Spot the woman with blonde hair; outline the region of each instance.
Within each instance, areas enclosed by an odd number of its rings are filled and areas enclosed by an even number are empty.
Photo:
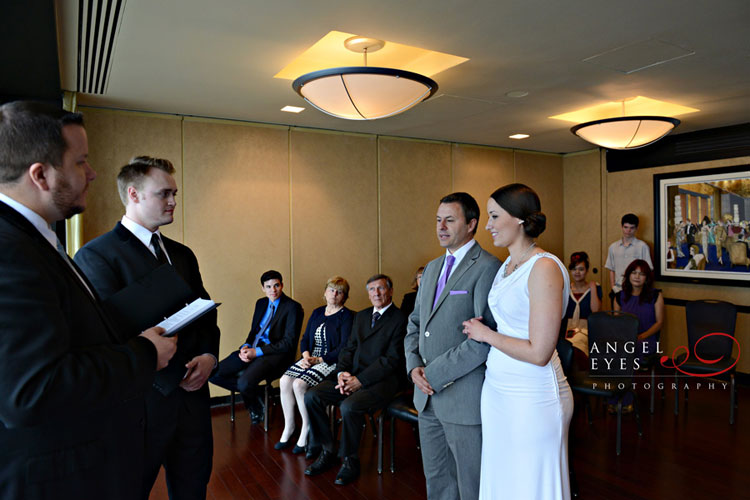
[[[351,331],[353,316],[353,312],[344,306],[349,294],[349,283],[341,276],[334,276],[327,281],[324,293],[326,305],[313,310],[300,344],[302,358],[287,369],[280,381],[281,400],[285,426],[280,440],[274,447],[278,450],[286,448],[292,444],[291,438],[295,430],[295,420],[294,409],[296,404],[302,419],[302,424],[297,442],[292,452],[296,454],[305,451],[309,426],[309,419],[304,402],[304,395],[309,388],[316,385],[334,371],[340,350],[346,345]]]

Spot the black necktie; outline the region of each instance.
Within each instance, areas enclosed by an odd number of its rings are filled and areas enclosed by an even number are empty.
[[[151,239],[151,245],[153,246],[155,255],[157,259],[160,264],[170,264],[161,246],[159,236],[154,232]]]
[[[381,316],[382,315],[378,312],[376,312],[372,315],[371,324],[371,328],[373,328],[378,320]]]

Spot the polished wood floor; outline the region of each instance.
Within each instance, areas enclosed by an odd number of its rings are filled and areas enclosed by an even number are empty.
[[[584,411],[576,411],[573,423],[576,440],[573,463],[579,485],[580,498],[616,500],[661,499],[731,499],[750,498],[750,387],[739,387],[739,405],[734,426],[728,423],[728,391],[718,386],[714,389],[691,390],[688,407],[682,406],[679,417],[673,415],[673,393],[668,390],[665,402],[658,399],[655,414],[649,415],[646,392],[640,394],[643,436],[638,438],[634,417],[624,416],[622,455],[615,455],[615,417],[607,414],[602,406],[594,405],[594,424],[589,428]],[[397,461],[395,474],[388,470],[388,425],[385,429],[386,439],[383,475],[377,475],[377,447],[369,423],[365,432],[361,454],[362,475],[358,481],[345,487],[333,485],[336,469],[314,479],[303,475],[307,462],[304,457],[273,449],[283,427],[280,405],[273,408],[271,425],[267,435],[259,425],[251,426],[246,413],[238,406],[236,423],[231,425],[227,407],[213,409],[213,426],[215,442],[214,465],[208,493],[209,499],[382,499],[405,500],[426,498],[421,460],[411,428],[406,424],[397,422]],[[152,491],[151,500],[167,499],[163,473]],[[583,405],[577,401],[577,408],[583,410]]]

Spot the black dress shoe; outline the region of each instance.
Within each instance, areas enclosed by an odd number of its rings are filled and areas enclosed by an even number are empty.
[[[258,424],[263,422],[263,414],[252,410],[249,411],[251,422],[253,424]]]
[[[331,451],[323,450],[318,457],[316,461],[309,466],[304,471],[305,475],[311,476],[318,475],[328,470],[335,464],[336,460],[335,454]]]
[[[306,448],[307,447],[295,445],[292,451],[293,454],[299,454],[303,452],[305,452]]]
[[[309,445],[306,448],[306,453],[305,458],[309,460],[316,458],[320,453],[322,448],[318,447],[314,447]]]
[[[349,484],[358,478],[360,474],[360,468],[359,459],[352,457],[344,457],[343,464],[336,477],[335,482],[336,485],[345,485]]]
[[[287,448],[291,446],[292,440],[288,440],[284,442],[280,441],[278,442],[274,445],[274,449],[278,450],[282,450]]]

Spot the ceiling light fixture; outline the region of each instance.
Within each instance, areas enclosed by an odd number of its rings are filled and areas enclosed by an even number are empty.
[[[680,124],[680,119],[662,116],[626,116],[625,107],[625,101],[622,101],[622,116],[602,119],[582,123],[571,128],[571,132],[592,144],[609,149],[626,150],[639,148],[655,142],[664,137]]]
[[[518,140],[523,139],[530,137],[528,134],[516,133],[518,134],[510,135],[509,138]]]
[[[389,117],[405,111],[432,96],[439,87],[435,81],[423,75],[399,69],[367,66],[367,54],[381,49],[386,43],[381,40],[355,36],[347,39],[344,44],[347,49],[364,54],[364,66],[343,67],[326,69],[305,74],[293,81],[293,89],[314,107],[325,113],[340,118],[354,120],[371,120]]]

